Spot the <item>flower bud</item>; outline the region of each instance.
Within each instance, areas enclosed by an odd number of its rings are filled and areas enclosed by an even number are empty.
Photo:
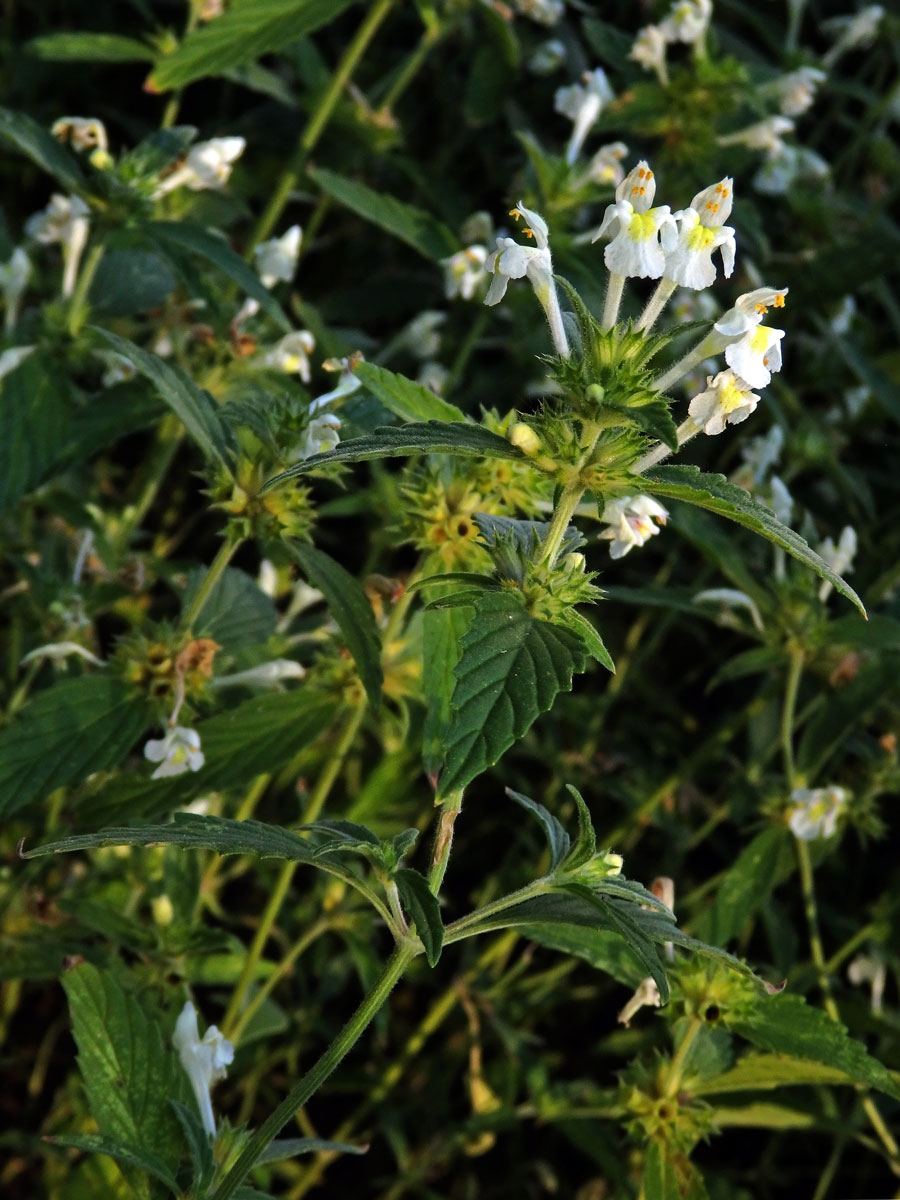
[[[585,556],[579,552],[571,552],[563,558],[561,565],[566,572],[584,572],[586,564]]]
[[[538,436],[532,428],[526,424],[519,422],[511,426],[508,433],[508,438],[512,445],[516,446],[528,457],[534,457],[539,451],[541,447],[541,442]]]
[[[174,908],[171,900],[168,895],[162,894],[152,899],[151,904],[153,919],[158,926],[164,928],[171,924],[174,917]]]

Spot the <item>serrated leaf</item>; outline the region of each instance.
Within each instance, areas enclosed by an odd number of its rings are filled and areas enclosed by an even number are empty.
[[[579,791],[573,785],[566,785],[568,791],[575,802],[578,822],[578,832],[576,841],[563,865],[568,870],[574,870],[590,860],[596,853],[596,837],[589,809]]]
[[[218,269],[260,304],[261,308],[287,333],[292,329],[291,323],[279,304],[257,274],[230,246],[225,238],[198,225],[188,222],[152,221],[137,226],[137,233],[163,252],[173,249],[198,256]]]
[[[678,450],[677,428],[671,414],[668,402],[661,396],[657,396],[643,404],[618,406],[607,403],[603,405],[603,411],[616,412],[622,417],[623,421],[656,438],[674,452]]]
[[[510,538],[523,554],[531,554],[536,546],[545,541],[550,529],[550,523],[493,515],[476,511],[473,518],[484,542],[491,551]],[[567,528],[556,556],[560,558],[586,545],[586,539],[574,525]]]
[[[178,1101],[170,1098],[169,1103],[182,1129],[191,1159],[194,1186],[199,1190],[207,1188],[215,1173],[215,1163],[209,1138],[198,1116],[194,1111]]]
[[[76,1134],[72,1135],[57,1135],[48,1139],[52,1144],[79,1149],[89,1153],[104,1154],[127,1166],[139,1169],[162,1183],[176,1196],[181,1196],[181,1190],[176,1179],[164,1161],[151,1151],[142,1147],[128,1144],[109,1138],[87,1134]]]
[[[550,708],[558,692],[571,689],[573,673],[585,670],[586,654],[582,642],[567,629],[532,617],[514,594],[491,593],[478,598],[474,619],[461,644],[461,658],[455,669],[456,683],[451,701],[453,712],[447,735],[445,764],[439,783],[438,798],[463,787],[499,758],[519,738],[523,736],[540,713]]]
[[[410,455],[418,453],[443,453],[466,457],[482,457],[520,460],[524,457],[521,451],[505,439],[478,425],[460,422],[452,423],[429,421],[424,423],[411,423],[401,426],[380,426],[370,435],[341,442],[335,450],[314,455],[267,481],[265,490],[328,464]]]
[[[832,585],[865,615],[865,608],[855,592],[806,542],[801,536],[779,521],[771,510],[755,501],[741,488],[728,482],[724,476],[703,473],[694,465],[671,465],[652,468],[643,478],[642,489],[651,494],[684,501],[724,516],[755,532],[786,551]]]
[[[16,145],[18,149],[54,178],[69,192],[83,192],[86,182],[78,162],[65,146],[40,125],[25,114],[0,107],[0,134],[4,134]]]
[[[369,1147],[311,1137],[303,1138],[275,1139],[262,1152],[256,1161],[258,1165],[280,1161],[306,1154],[325,1152],[363,1155],[367,1153]]]
[[[81,31],[52,33],[34,38],[26,44],[25,49],[44,61],[59,62],[87,62],[120,63],[138,61],[154,61],[157,55],[152,47],[139,40],[115,34]]]
[[[81,963],[63,974],[62,981],[68,999],[80,1068],[91,1111],[103,1138],[157,1156],[170,1171],[176,1167],[180,1157],[181,1131],[167,1100],[185,1093],[186,1083],[174,1052],[169,1048],[159,1023],[149,1015],[140,999],[124,989],[110,971],[102,971],[88,963]]]
[[[467,420],[460,409],[444,400],[423,385],[372,363],[361,362],[355,370],[355,375],[388,410],[407,422],[438,420],[448,422],[461,422]]]
[[[551,872],[564,860],[571,847],[571,841],[568,834],[558,819],[549,812],[544,806],[524,795],[506,787],[506,795],[535,816],[545,830],[550,850],[550,868]]]
[[[772,1090],[785,1086],[854,1084],[854,1078],[841,1069],[830,1064],[778,1053],[747,1053],[731,1069],[714,1077],[692,1084],[691,1091],[697,1095],[710,1095],[746,1091]]]
[[[615,674],[615,665],[599,634],[591,622],[572,607],[563,615],[562,620],[570,630],[578,636],[583,643],[588,653],[611,673]]]
[[[113,349],[130,360],[138,371],[152,382],[165,402],[179,418],[190,436],[208,458],[217,462],[230,473],[230,459],[234,449],[231,433],[222,417],[218,406],[208,393],[202,390],[180,369],[170,365],[157,355],[142,349],[132,342],[105,329],[94,326],[92,330],[110,344]]]
[[[289,543],[288,549],[311,584],[323,593],[333,616],[343,635],[345,643],[354,661],[370,702],[376,708],[380,702],[383,677],[381,663],[381,639],[373,610],[359,582],[331,557],[311,546],[301,543]]]
[[[254,579],[245,572],[228,566],[215,584],[194,624],[193,633],[213,638],[228,652],[264,642],[275,633],[277,614],[273,602],[259,587]],[[182,599],[182,611],[188,610],[207,573],[204,567],[195,567],[188,574],[187,584]]]
[[[521,936],[530,941],[535,941],[544,946],[580,958],[596,969],[602,971],[626,987],[635,988],[646,975],[643,966],[619,934],[606,929],[590,929],[582,926],[561,924],[537,923],[518,927]]]
[[[43,800],[58,787],[80,783],[90,774],[117,766],[132,747],[146,726],[147,710],[144,700],[134,697],[118,679],[98,676],[86,676],[61,682],[38,693],[17,718],[0,733],[0,813],[8,815],[37,800]]]
[[[316,739],[329,725],[335,713],[335,702],[309,687],[301,687],[287,692],[257,696],[195,725],[206,760],[200,771],[157,780],[143,774],[139,777],[127,776],[105,784],[101,794],[90,799],[90,808],[94,821],[128,815],[167,812],[211,791],[240,788],[261,774],[280,770],[301,749]]]
[[[457,608],[474,607],[485,591],[497,590],[497,588],[470,588],[461,590],[428,602],[425,606],[425,612],[430,611]]]
[[[438,261],[455,253],[459,248],[456,238],[448,228],[429,214],[388,194],[378,192],[359,182],[322,168],[314,168],[307,173],[326,194],[364,219],[371,222],[410,246],[431,261]]]
[[[198,79],[221,74],[231,68],[254,60],[267,53],[284,49],[332,20],[349,6],[350,0],[241,0],[220,17],[189,34],[179,46],[158,65],[150,81],[160,92],[180,88]]]
[[[422,684],[427,706],[423,736],[423,758],[425,769],[430,775],[436,774],[443,759],[446,734],[451,715],[451,700],[455,683],[454,670],[459,660],[461,642],[473,615],[464,608],[436,610],[427,609],[423,615],[423,675]]]
[[[415,924],[416,932],[422,942],[429,965],[433,967],[440,957],[444,934],[444,929],[438,900],[429,889],[427,881],[420,873],[410,868],[401,868],[393,875],[403,907]]]
[[[630,901],[621,902],[598,894],[588,887],[578,884],[568,884],[565,889],[586,904],[595,908],[609,928],[620,934],[628,947],[657,985],[662,1003],[667,1003],[669,996],[669,989],[663,960],[657,949],[658,944],[649,929],[644,927],[636,914],[642,910]]]
[[[832,1020],[824,1011],[812,1007],[801,997],[782,993],[774,996],[761,995],[755,998],[751,1008],[723,1014],[722,1018],[728,1028],[736,1032],[761,1049],[812,1060],[840,1070],[858,1083],[875,1088],[896,1099],[900,1099],[900,1085],[883,1065],[868,1053],[863,1043],[849,1036],[845,1027]]]

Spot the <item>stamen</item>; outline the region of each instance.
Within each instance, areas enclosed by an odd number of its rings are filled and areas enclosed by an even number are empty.
[[[520,211],[516,208],[509,210],[508,215],[512,216],[517,221],[521,219],[522,215]]]
[[[530,228],[525,228],[523,231],[523,235],[527,238],[534,238],[534,231]]]
[[[774,307],[784,307],[785,303],[785,299],[783,294],[777,294],[772,303]]]

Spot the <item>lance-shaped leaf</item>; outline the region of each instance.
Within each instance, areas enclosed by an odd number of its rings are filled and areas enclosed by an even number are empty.
[[[25,114],[0,107],[0,132],[16,145],[18,149],[49,174],[70,192],[81,192],[85,186],[85,180],[77,160],[51,133]]]
[[[425,211],[403,202],[388,194],[377,192],[363,184],[322,168],[309,170],[309,175],[328,195],[366,220],[377,225],[386,232],[408,244],[429,260],[436,261],[451,255],[459,249],[458,243],[449,229]]]
[[[855,592],[819,555],[814,552],[802,537],[777,519],[771,510],[755,501],[741,488],[728,482],[724,476],[703,473],[693,465],[670,465],[652,468],[642,479],[642,490],[650,494],[683,501],[722,515],[759,534],[786,551],[832,585],[865,615],[865,608]]]
[[[540,713],[550,708],[558,692],[571,689],[573,673],[585,670],[587,656],[583,642],[566,628],[532,617],[516,593],[489,593],[477,599],[473,621],[461,644],[462,654],[455,670],[457,680],[451,701],[453,713],[447,734],[445,766],[439,782],[438,799],[466,785],[489,766],[493,765],[517,738],[522,737]]]
[[[28,42],[26,48],[28,52],[45,61],[60,62],[89,62],[120,63],[138,61],[154,61],[158,54],[151,45],[132,38],[115,34],[80,31],[52,33],[37,37]]]
[[[359,582],[332,558],[313,547],[302,543],[293,543],[288,547],[309,582],[323,593],[333,616],[341,630],[348,650],[353,658],[371,704],[376,707],[380,701],[383,675],[381,665],[381,641],[373,610]]]
[[[311,456],[268,481],[263,491],[328,464],[413,455],[419,453],[444,453],[457,456],[499,458],[519,460],[525,458],[520,450],[502,437],[478,425],[460,422],[443,422],[430,420],[424,423],[411,423],[397,427],[383,426],[376,428],[372,434],[342,442],[335,450]]]
[[[236,66],[254,61],[264,54],[284,49],[333,19],[349,5],[350,0],[241,0],[221,16],[189,34],[176,49],[159,64],[151,77],[150,83],[159,91],[173,90],[204,77],[220,75]]]
[[[87,1134],[80,1135],[59,1135],[46,1139],[52,1144],[109,1156],[125,1167],[135,1168],[158,1180],[176,1197],[181,1194],[181,1190],[173,1173],[162,1159],[146,1148],[120,1142],[113,1139]]]
[[[399,868],[394,877],[403,907],[415,924],[417,934],[422,942],[429,965],[434,966],[440,957],[444,934],[444,928],[440,912],[439,902],[429,889],[427,881],[420,873],[410,868]]]
[[[551,873],[565,859],[571,847],[570,837],[558,819],[542,805],[526,796],[506,787],[506,793],[509,797],[535,816],[542,826],[546,834],[550,851],[550,869]]]
[[[114,350],[131,361],[137,370],[154,384],[163,400],[181,420],[190,436],[208,458],[217,462],[230,472],[230,459],[233,449],[233,440],[227,425],[222,419],[218,406],[209,394],[201,389],[181,370],[168,364],[156,354],[142,349],[131,341],[99,327],[93,327],[93,331],[107,341]]]
[[[418,421],[437,420],[453,422],[464,422],[465,417],[461,410],[442,399],[423,385],[372,363],[362,362],[355,368],[355,374],[372,394],[377,397],[386,408],[405,421]]]

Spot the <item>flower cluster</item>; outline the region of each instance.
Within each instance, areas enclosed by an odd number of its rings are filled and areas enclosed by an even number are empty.
[[[640,29],[629,54],[630,58],[647,70],[652,70],[665,87],[668,83],[666,56],[668,46],[677,43],[701,47],[712,15],[712,0],[676,0],[665,19],[660,24],[650,24]]]

